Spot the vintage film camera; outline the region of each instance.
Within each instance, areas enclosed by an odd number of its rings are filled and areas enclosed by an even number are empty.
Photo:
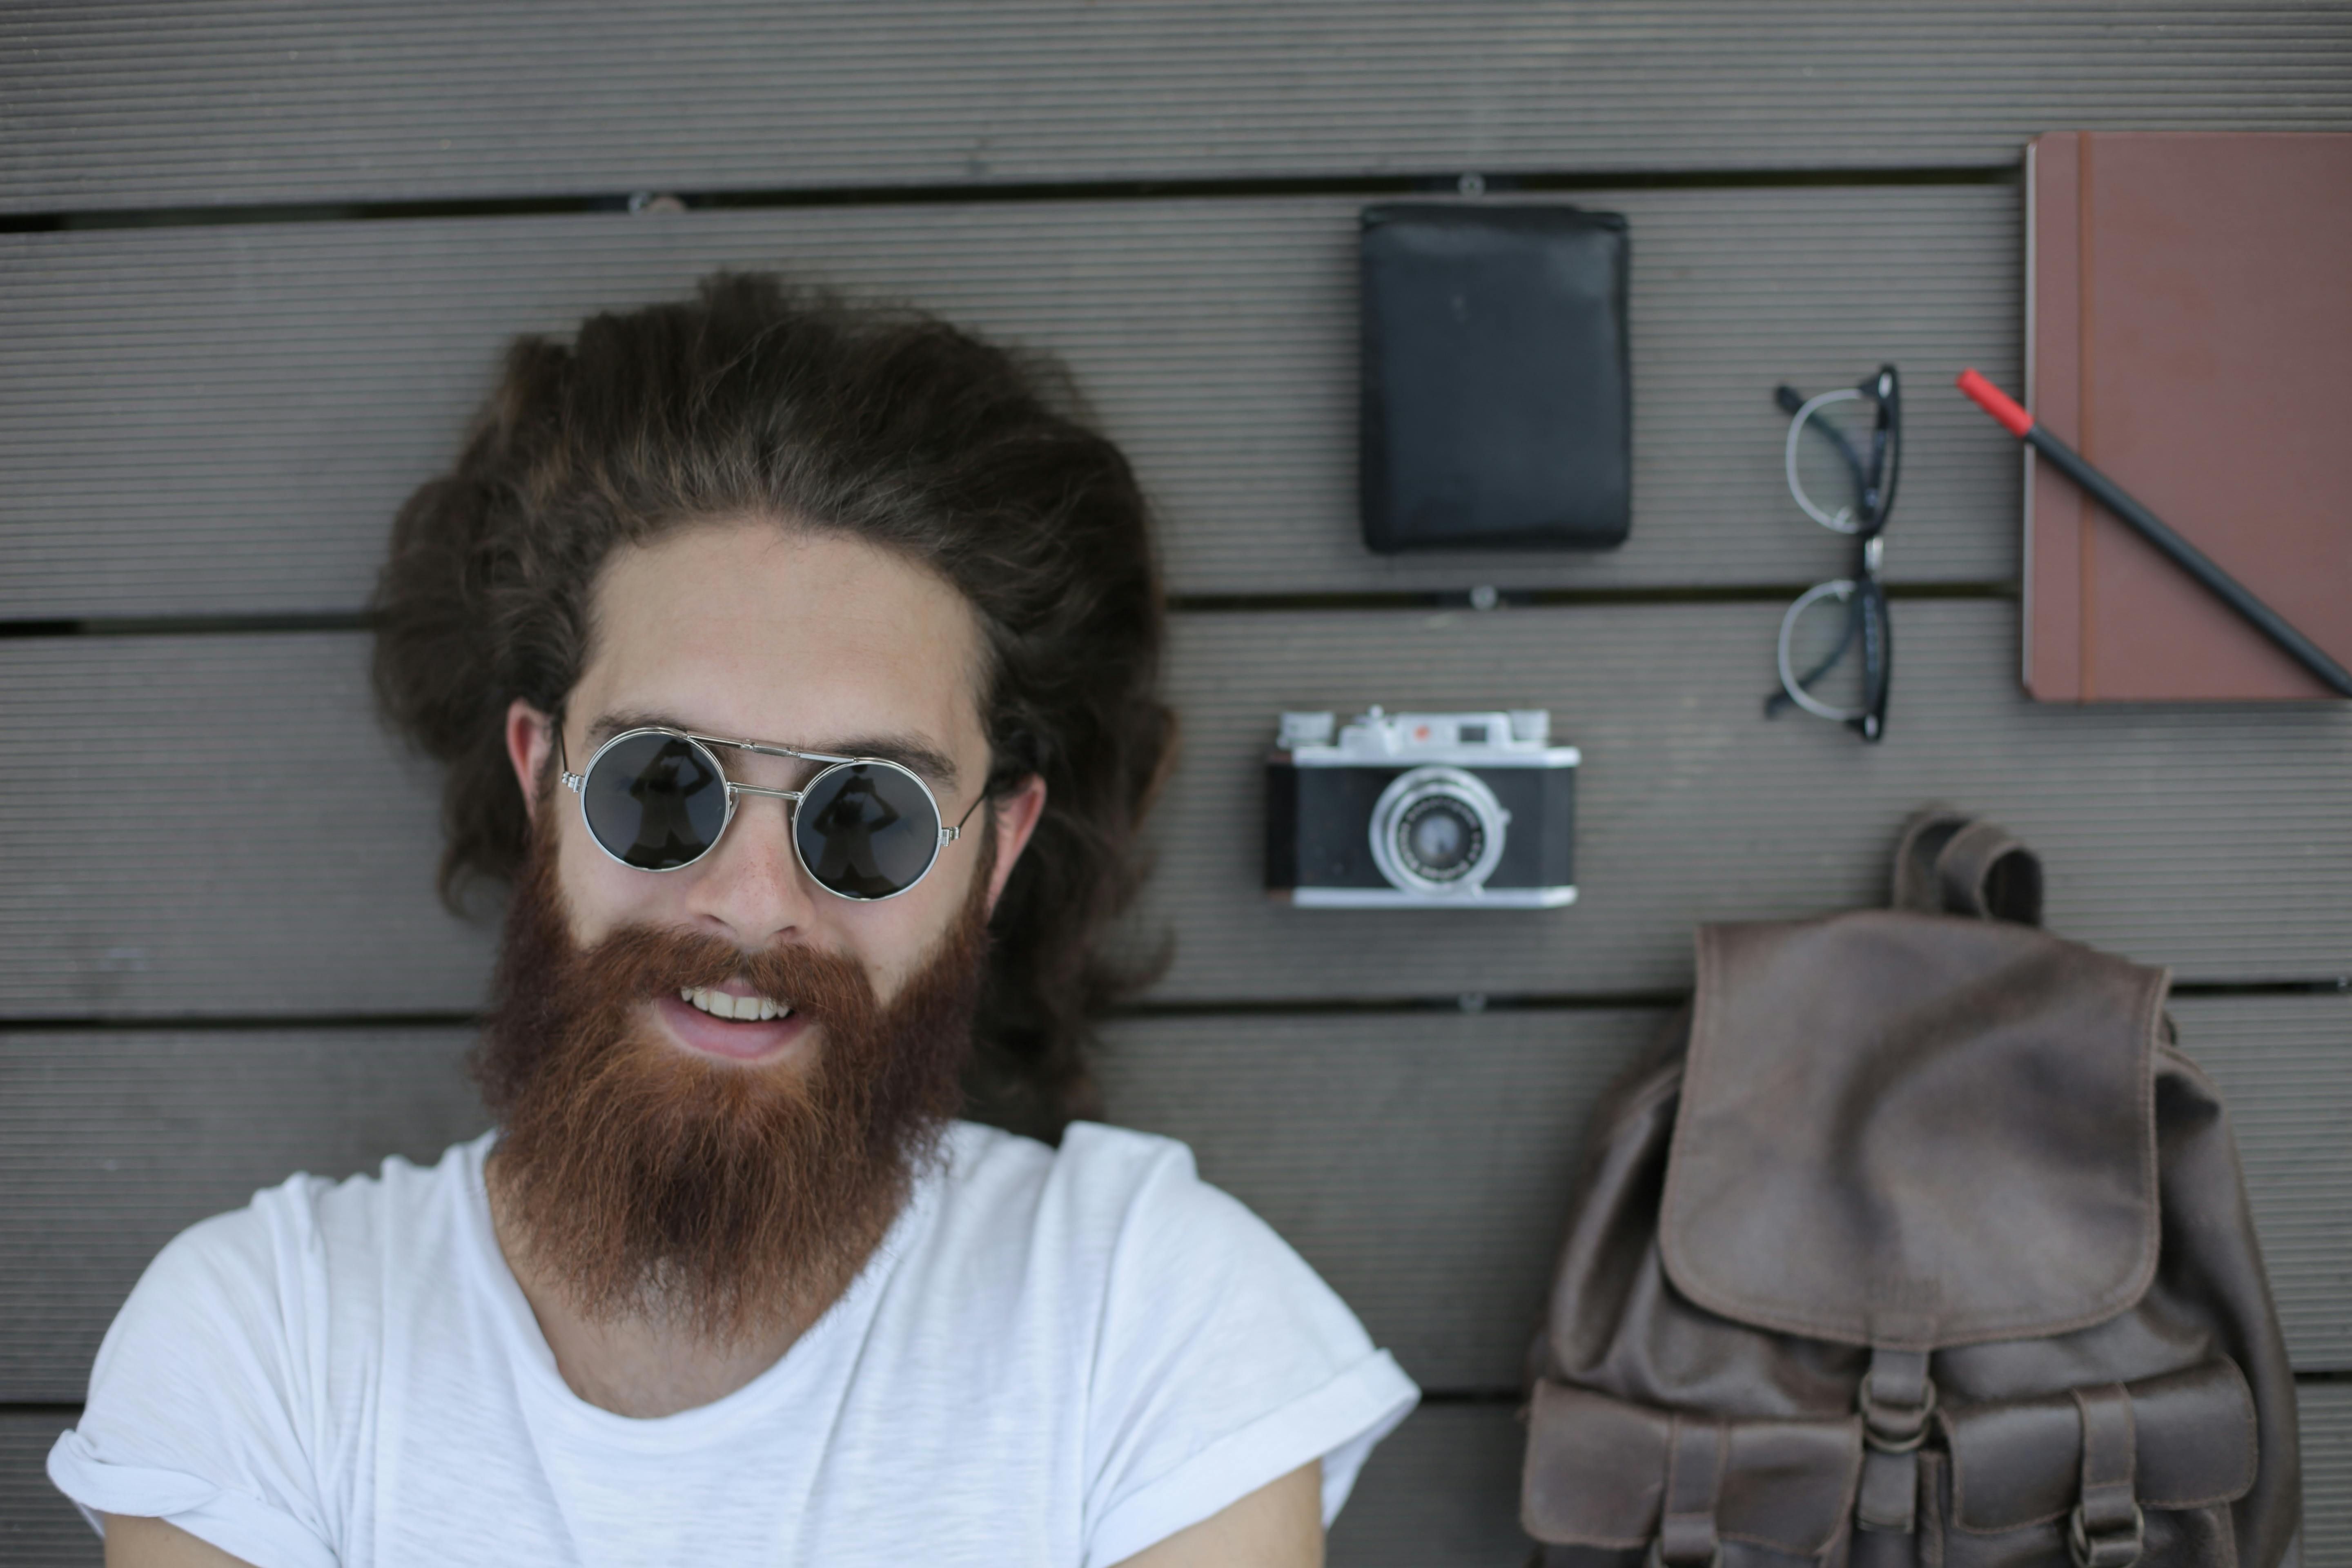
[[[1572,852],[1576,748],[1549,744],[1549,717],[1545,710],[1388,714],[1377,706],[1341,728],[1330,712],[1285,712],[1267,769],[1266,883],[1270,895],[1309,909],[1539,909],[1563,906],[1575,900]]]

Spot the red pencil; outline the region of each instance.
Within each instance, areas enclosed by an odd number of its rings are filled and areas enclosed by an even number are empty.
[[[1958,388],[2009,430],[2035,449],[2106,508],[2157,547],[2339,695],[2352,698],[2352,674],[2326,653],[2074,449],[2043,428],[2029,412],[1970,367],[1956,379]]]

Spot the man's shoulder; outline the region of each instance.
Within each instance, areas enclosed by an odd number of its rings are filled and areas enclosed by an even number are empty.
[[[1005,1247],[1018,1239],[1026,1248],[1071,1261],[1090,1257],[1104,1268],[1139,1248],[1160,1253],[1181,1252],[1264,1231],[1264,1223],[1234,1198],[1201,1178],[1190,1147],[1172,1138],[1093,1122],[1071,1122],[1057,1147],[977,1123],[958,1122],[946,1142],[939,1242],[951,1248],[961,1243]]]
[[[967,1205],[1045,1207],[1072,1204],[1098,1214],[1120,1213],[1155,1195],[1202,1188],[1190,1148],[1176,1139],[1086,1121],[1070,1123],[1057,1146],[983,1124],[959,1121],[951,1126],[943,1148],[945,1187]]]
[[[151,1266],[148,1275],[164,1295],[194,1288],[209,1294],[281,1294],[287,1289],[341,1278],[354,1268],[378,1268],[447,1227],[435,1222],[458,1206],[469,1182],[477,1182],[487,1136],[452,1146],[431,1165],[420,1166],[397,1154],[384,1160],[376,1171],[336,1180],[300,1171],[255,1194],[244,1206],[196,1222],[173,1239]]]
[[[999,1180],[1015,1173],[1039,1179],[1053,1172],[1090,1175],[1146,1171],[1163,1166],[1178,1167],[1187,1177],[1194,1173],[1191,1149],[1180,1140],[1131,1129],[1085,1121],[1070,1121],[1058,1146],[980,1122],[959,1121],[950,1124],[944,1150],[952,1170],[959,1174],[986,1173]]]
[[[973,1342],[989,1343],[1001,1363],[1028,1350],[1027,1366],[1086,1413],[1087,1431],[1113,1459],[1105,1530],[1123,1557],[1317,1457],[1327,1459],[1327,1495],[1335,1509],[1370,1444],[1410,1409],[1415,1391],[1340,1299],[1263,1218],[1201,1174],[1186,1144],[1165,1137],[1080,1121],[1053,1148],[985,1130],[959,1129],[950,1148],[956,1168],[976,1180],[949,1183],[950,1203],[985,1198],[996,1217],[975,1213],[940,1227],[937,1241],[911,1255],[901,1300],[961,1364]],[[1245,1452],[1267,1462],[1243,1485],[1206,1478]],[[962,1314],[950,1333],[938,1327],[950,1311]]]

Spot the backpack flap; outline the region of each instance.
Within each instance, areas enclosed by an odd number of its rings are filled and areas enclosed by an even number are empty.
[[[2147,1510],[2196,1510],[2238,1500],[2252,1487],[2257,1470],[2256,1415],[2252,1394],[2237,1365],[2223,1358],[2189,1370],[2129,1384],[2038,1398],[1945,1410],[1938,1416],[1951,1458],[1953,1516],[1959,1530],[1991,1534],[2064,1520],[2084,1494],[2085,1471],[2104,1467],[2129,1481],[2129,1495]],[[2101,1434],[2100,1397],[2113,1405],[2112,1435]]]
[[[1728,1420],[1651,1408],[1545,1380],[1535,1387],[1522,1491],[1522,1525],[1532,1538],[1547,1543],[1633,1550],[1657,1541],[1664,1563],[1707,1562],[1719,1540],[1743,1541],[1803,1559],[1825,1553],[1845,1528],[1863,1460],[1859,1417]]]
[[[1802,922],[1707,926],[1699,932],[1694,1021],[1660,1220],[1660,1256],[1672,1284],[1696,1305],[1750,1325],[1840,1342],[1922,1352],[1964,1343],[2062,1333],[2106,1320],[2138,1300],[2155,1273],[2159,1243],[2152,1066],[2168,975],[2016,924],[1886,910]]]

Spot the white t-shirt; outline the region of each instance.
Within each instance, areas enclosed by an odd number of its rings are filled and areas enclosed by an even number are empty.
[[[152,1264],[103,1342],[82,1419],[50,1452],[51,1479],[87,1511],[163,1517],[260,1568],[579,1564],[1112,1564],[1319,1457],[1328,1524],[1372,1445],[1408,1413],[1418,1392],[1326,1285],[1259,1218],[1199,1178],[1181,1143],[1098,1125],[1074,1123],[1059,1150],[971,1123],[954,1125],[941,1171],[926,1179],[851,1289],[772,1368],[719,1402],[662,1418],[630,1419],[586,1404],[570,1391],[494,1238],[481,1173],[492,1135],[454,1147],[428,1171],[399,1159],[341,1184],[301,1175],[179,1236]]]

